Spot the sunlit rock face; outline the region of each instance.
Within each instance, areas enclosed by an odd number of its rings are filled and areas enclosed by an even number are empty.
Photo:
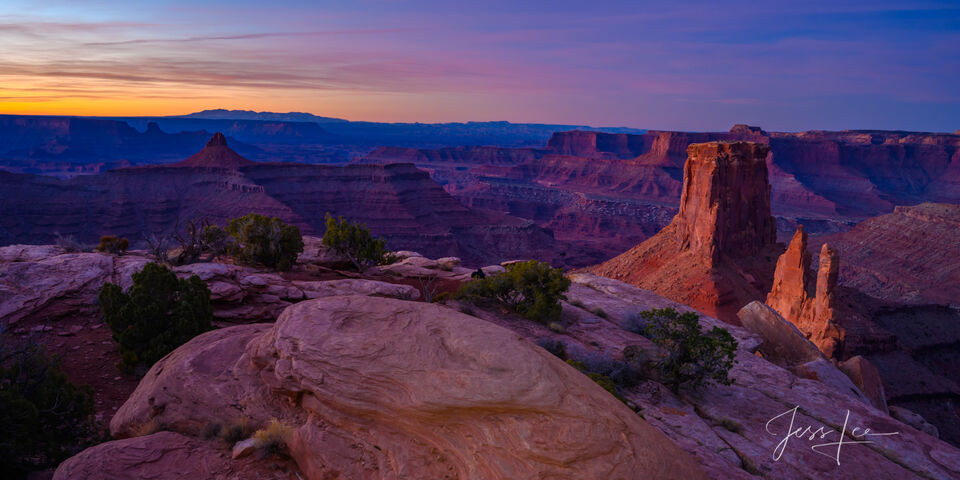
[[[771,253],[777,251],[775,222],[770,213],[770,187],[765,159],[769,150],[766,145],[747,142],[726,143],[713,142],[689,145],[679,212],[670,224],[655,236],[621,255],[588,270],[597,274],[624,281],[648,289],[733,323],[737,323],[736,311],[745,304],[762,296],[768,287],[773,268]]]

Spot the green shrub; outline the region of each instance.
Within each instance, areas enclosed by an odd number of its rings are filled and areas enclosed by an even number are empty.
[[[226,254],[230,249],[232,245],[232,238],[227,231],[216,225],[206,225],[203,230],[202,236],[204,245],[216,256],[220,256]]]
[[[710,381],[729,386],[733,382],[728,376],[728,372],[736,362],[734,358],[738,343],[726,328],[715,327],[707,332],[702,332],[698,315],[692,312],[680,313],[671,308],[650,310],[639,313],[647,322],[645,334],[660,347],[660,355],[655,365],[661,382],[677,393],[683,384],[695,389]]]
[[[119,238],[114,235],[106,235],[100,237],[100,242],[96,248],[97,251],[102,252],[116,254],[120,254],[126,251],[129,247],[129,240],[126,238]]]
[[[458,298],[473,301],[493,301],[503,305],[532,320],[547,324],[559,319],[562,307],[559,301],[567,299],[564,294],[572,282],[563,275],[562,269],[552,267],[547,263],[531,260],[511,264],[506,267],[506,271],[496,275],[491,275],[481,279],[475,279],[462,285],[456,294]]]
[[[361,270],[366,266],[372,264],[380,265],[392,262],[392,256],[386,248],[386,240],[372,237],[368,229],[357,223],[349,222],[342,217],[334,218],[327,212],[325,219],[327,227],[322,240],[323,245],[327,246],[335,252],[348,258],[357,270]]]
[[[245,262],[262,264],[268,267],[283,271],[288,270],[294,265],[298,256],[303,250],[303,241],[299,230],[296,226],[288,225],[278,218],[270,218],[256,214],[249,214],[241,217],[231,220],[227,230],[236,243],[233,249],[238,259]]]
[[[23,345],[12,348],[6,344],[0,346],[0,386],[0,424],[4,430],[0,442],[0,478],[23,478],[30,472],[52,467],[85,448],[101,440],[98,426],[94,419],[94,403],[93,390],[89,387],[79,387],[68,381],[56,357],[48,357],[38,345]]]
[[[108,283],[103,286],[98,297],[106,321],[120,347],[122,361],[121,366],[129,369],[139,365],[150,366],[165,355],[197,335],[211,329],[212,309],[210,302],[210,292],[205,283],[195,275],[186,280],[180,279],[169,269],[156,263],[147,263],[141,271],[133,275],[133,284],[126,294],[118,285]]]

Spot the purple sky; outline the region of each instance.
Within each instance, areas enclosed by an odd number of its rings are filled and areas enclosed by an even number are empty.
[[[687,130],[725,130],[735,123],[751,123],[772,130],[870,128],[936,131],[960,130],[960,2],[822,1],[788,2],[489,1],[479,2],[431,1],[227,2],[198,0],[153,2],[5,0],[0,7],[0,113],[42,113],[124,115],[178,114],[209,108],[296,111],[370,121],[430,121],[501,120]]]

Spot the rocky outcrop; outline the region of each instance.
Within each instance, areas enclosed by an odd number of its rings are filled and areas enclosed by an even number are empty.
[[[54,321],[66,316],[81,317],[98,315],[97,295],[104,282],[116,283],[126,290],[132,283],[131,276],[152,260],[144,252],[134,251],[122,256],[99,253],[68,253],[59,247],[24,245],[0,247],[0,317],[10,326],[28,317],[35,322]],[[209,262],[173,267],[173,271],[182,277],[196,275],[209,285],[215,317],[232,322],[272,321],[288,306],[299,301],[348,293],[416,299],[421,295],[413,286],[385,282],[367,278],[349,278],[335,274],[321,280],[304,273],[322,267],[329,256],[305,255],[299,262],[297,272],[282,274],[252,267],[225,263]],[[314,237],[307,237],[305,243],[314,246],[313,252],[317,252],[319,241]],[[462,269],[456,273],[467,278],[472,270]]]
[[[149,435],[104,443],[88,449],[69,459],[59,466],[53,478],[57,480],[126,480],[130,479],[179,480],[188,478],[218,480],[292,480],[297,479],[295,465],[278,468],[258,459],[232,460],[230,455],[214,443],[203,441],[172,432],[159,432]]]
[[[821,353],[817,347],[789,322],[768,306],[758,301],[753,301],[738,312],[738,317],[745,328],[758,335],[764,340],[756,350],[764,359],[790,370],[799,377],[817,380],[841,392],[886,412],[887,406],[883,396],[882,383],[878,372],[867,360],[860,357],[854,357],[845,369],[839,369]],[[864,393],[864,387],[871,389],[872,396]]]
[[[822,245],[820,256],[820,268],[814,285],[811,280],[810,255],[807,249],[807,233],[799,226],[785,253],[778,259],[772,288],[765,302],[782,315],[808,337],[828,358],[836,358],[843,355],[843,342],[845,333],[835,320],[836,293],[839,267],[839,257],[837,251],[827,244]]]
[[[859,355],[850,358],[838,364],[838,368],[853,381],[854,385],[870,399],[870,403],[883,412],[890,413],[887,403],[882,379],[880,373],[875,366],[864,357]]]
[[[743,305],[761,296],[761,292],[767,288],[771,270],[770,253],[777,249],[774,219],[770,214],[769,189],[765,159],[769,149],[763,144],[739,142],[695,144],[688,148],[689,157],[684,167],[684,180],[680,210],[671,223],[655,236],[621,255],[587,271],[637,285],[731,322],[737,323],[736,313]]]
[[[710,385],[697,392],[676,396],[657,382],[645,381],[625,391],[625,397],[640,406],[644,418],[665,433],[682,448],[694,455],[711,478],[736,479],[765,478],[788,479],[872,477],[880,479],[931,478],[954,478],[960,475],[960,450],[892,418],[863,399],[821,377],[803,378],[755,354],[763,339],[743,328],[732,326],[715,318],[700,316],[701,327],[707,330],[716,327],[727,328],[738,341],[737,363],[730,372],[733,386]],[[485,320],[496,322],[529,339],[551,338],[564,342],[569,353],[583,348],[592,358],[625,358],[627,351],[640,351],[639,358],[651,358],[657,350],[647,338],[626,331],[623,326],[634,324],[637,311],[667,307],[687,312],[692,309],[650,292],[615,280],[577,272],[570,276],[573,283],[567,295],[570,301],[584,307],[565,307],[562,322],[566,329],[564,334],[557,334],[542,326],[513,319],[502,319],[486,312],[476,312]],[[834,450],[811,449],[812,445],[836,441],[848,410],[847,436],[855,425],[876,432],[899,432],[892,436],[874,437],[875,443],[851,445],[844,442],[838,466]],[[826,436],[817,442],[792,437],[777,460],[774,451],[785,437],[791,416],[794,421],[793,428],[825,428]],[[830,371],[842,380],[847,378],[828,362],[822,361],[816,372]],[[588,311],[601,307],[606,315],[601,318]]]
[[[793,325],[768,306],[758,301],[753,301],[741,309],[738,313],[741,325],[748,330],[760,336],[763,340],[757,351],[766,359],[771,362],[784,367],[794,367],[814,361],[823,357],[817,347],[811,342]]]
[[[844,252],[844,261],[839,273],[841,284],[851,286],[877,298],[910,304],[933,303],[960,305],[960,242],[957,233],[960,229],[960,205],[926,203],[914,206],[897,206],[892,213],[865,220],[847,232],[828,236],[824,240]]]
[[[258,424],[274,416],[294,429],[286,443],[304,478],[636,478],[706,478],[694,459],[593,382],[558,359],[507,330],[438,305],[347,296],[304,302],[287,309],[274,326],[249,325],[218,330],[195,338],[156,364],[110,424],[116,437],[129,437],[141,425],[151,422],[196,439],[206,425],[246,416]],[[130,455],[120,445],[121,456]]]

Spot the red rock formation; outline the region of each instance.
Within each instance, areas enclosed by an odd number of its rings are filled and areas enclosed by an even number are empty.
[[[259,425],[274,417],[293,427],[286,441],[290,454],[306,479],[489,478],[630,478],[707,479],[695,459],[583,374],[511,331],[440,305],[356,296],[342,296],[302,302],[287,308],[274,325],[254,325],[226,328],[198,336],[155,364],[109,424],[115,439],[138,435],[138,426],[153,421],[179,433],[198,439],[205,425],[215,422],[225,424],[244,415]],[[127,450],[120,458],[135,455]]]
[[[892,213],[863,221],[847,232],[829,236],[822,239],[844,251],[844,262],[840,270],[840,283],[860,290],[875,297],[896,302],[916,303],[934,303],[960,305],[960,205],[925,203],[910,207],[905,206],[897,207]]]
[[[772,213],[780,218],[781,233],[792,233],[796,225],[803,223],[811,233],[831,233],[848,229],[851,223],[892,210],[894,204],[910,204],[925,200],[960,203],[960,136],[947,134],[863,131],[780,133],[745,125],[736,125],[728,132],[705,133],[650,131],[641,135],[577,131],[554,133],[545,149],[492,149],[488,147],[430,150],[381,148],[368,155],[364,161],[379,163],[410,161],[430,171],[432,176],[462,203],[527,218],[553,229],[558,237],[572,240],[568,250],[573,256],[602,261],[643,240],[664,225],[643,207],[674,208],[679,204],[686,149],[691,143],[746,140],[770,145],[771,154],[767,157]],[[578,195],[601,197],[611,210],[619,210],[621,220],[613,221],[596,209],[560,212]],[[605,240],[605,245],[592,243],[593,237]]]
[[[650,290],[732,323],[737,323],[736,310],[761,296],[768,287],[772,263],[771,253],[777,249],[774,219],[770,215],[769,192],[765,159],[769,150],[766,145],[748,142],[726,143],[690,144],[685,165],[680,211],[669,225],[656,235],[625,253],[600,265],[588,268],[593,273],[627,282]]]
[[[842,354],[842,347],[844,332],[835,321],[835,291],[837,287],[839,264],[838,252],[827,244],[823,245],[820,256],[820,269],[817,276],[815,286],[811,282],[810,256],[807,250],[807,235],[801,225],[794,236],[786,252],[778,259],[772,288],[766,299],[767,303],[808,337],[828,358],[835,358]]]
[[[222,133],[218,132],[208,141],[205,148],[187,159],[168,166],[175,167],[214,168],[235,168],[254,165],[257,163],[244,158],[228,147],[226,139]]]

